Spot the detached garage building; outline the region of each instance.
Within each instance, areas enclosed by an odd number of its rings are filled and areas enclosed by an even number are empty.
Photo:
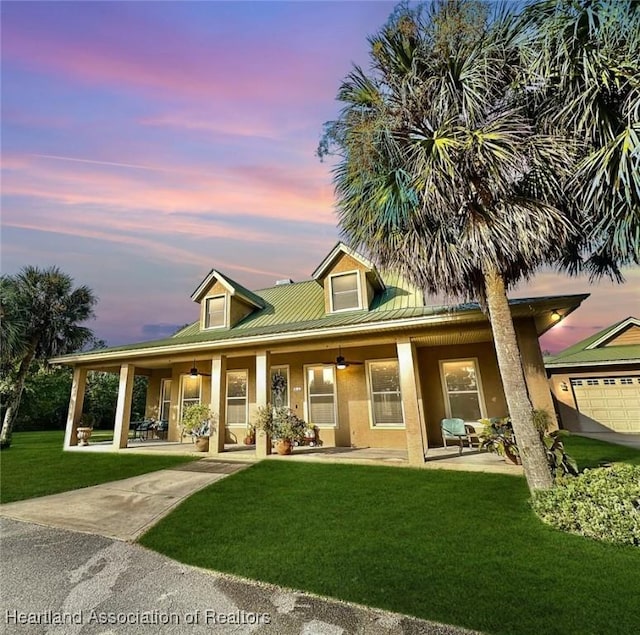
[[[545,358],[545,366],[550,379],[551,389],[555,398],[562,427],[573,432],[599,432],[640,433],[640,319],[630,317],[599,332],[552,357]]]

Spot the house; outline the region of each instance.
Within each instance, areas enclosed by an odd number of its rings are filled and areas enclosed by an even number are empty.
[[[577,432],[601,432],[640,433],[640,319],[629,317],[610,326],[545,360],[552,392],[555,398],[562,426],[569,430]]]
[[[168,441],[179,441],[181,414],[190,403],[208,403],[220,422],[210,444],[210,453],[224,452],[226,444],[241,442],[258,406],[277,401],[271,391],[274,375],[284,376],[285,389],[280,400],[318,429],[323,446],[406,448],[410,464],[423,463],[429,446],[441,445],[440,421],[453,415],[475,424],[480,417],[504,416],[507,409],[488,320],[476,303],[440,307],[426,304],[423,295],[396,275],[380,273],[373,263],[341,242],[336,245],[313,273],[310,280],[296,283],[286,279],[267,289],[252,292],[217,270],[212,270],[190,296],[199,306],[199,320],[166,339],[59,357],[50,361],[73,366],[74,375],[64,448],[76,445],[76,430],[81,417],[86,374],[89,369],[120,373],[113,449],[127,447],[133,379],[136,374],[148,376],[147,416],[168,421]],[[511,308],[522,353],[527,384],[534,406],[553,412],[553,404],[537,338],[552,326],[558,314],[567,315],[579,306],[586,294],[510,300]],[[272,450],[262,434],[256,441],[257,456],[264,456]]]

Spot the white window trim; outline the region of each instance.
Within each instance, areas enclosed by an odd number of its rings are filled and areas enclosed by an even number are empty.
[[[480,370],[480,366],[477,357],[463,357],[465,358],[445,359],[439,360],[439,369],[441,382],[445,403],[446,418],[452,418],[449,394],[446,383],[444,371],[444,364],[451,362],[473,362],[477,381],[480,411],[482,418],[487,418],[487,413]],[[478,421],[469,421],[464,423],[478,424]]]
[[[332,364],[307,364],[303,366],[304,380],[304,418],[306,422],[314,425],[320,429],[338,429],[338,412],[337,408],[338,404],[337,391],[337,378],[335,366]],[[310,368],[331,368],[333,375],[333,392],[334,424],[332,425],[319,425],[309,420],[309,403],[308,374],[307,370]]]
[[[180,384],[179,417],[179,421],[182,422],[183,415],[184,397],[184,383],[186,378],[191,378],[191,375],[189,373],[180,375]],[[198,399],[198,403],[201,404],[202,402],[202,376],[200,375],[196,378],[198,381],[198,386],[199,390]]]
[[[162,420],[162,413],[165,402],[169,402],[168,415],[166,420],[169,421],[171,412],[171,390],[169,390],[169,394],[167,396],[167,383],[171,384],[172,378],[167,377],[161,379],[160,392],[160,399],[158,417],[159,420]]]
[[[333,313],[360,310],[363,308],[361,281],[360,271],[356,269],[356,270],[347,271],[331,274],[328,276],[329,292],[330,312]],[[333,289],[332,282],[334,278],[356,273],[357,286],[358,306],[356,307],[351,307],[343,309],[334,309],[333,304]]]
[[[218,294],[205,297],[204,300],[203,321],[202,324],[203,330],[212,330],[226,328],[228,321],[228,298],[227,294]],[[210,300],[220,298],[224,298],[224,307],[223,311],[224,315],[224,320],[222,325],[210,326],[206,326],[207,322],[208,314],[207,306],[209,301]]]
[[[249,371],[245,368],[233,368],[227,370],[225,374],[225,428],[243,428],[247,426],[249,422],[249,418],[248,414],[249,408]],[[242,371],[245,375],[246,396],[245,394],[245,423],[234,423],[229,425],[227,421],[228,403],[229,398],[228,394],[229,384],[229,373],[238,373]],[[231,398],[235,400],[240,398]]]
[[[368,397],[369,415],[370,429],[374,430],[389,429],[406,429],[405,419],[404,404],[402,397],[399,372],[400,374],[399,360],[396,358],[384,358],[380,359],[367,360],[365,363],[367,382]],[[398,367],[399,389],[402,417],[403,423],[385,424],[376,424],[374,420],[373,397],[373,389],[370,369],[372,364],[378,363],[379,362],[395,362]]]
[[[291,400],[290,370],[290,365],[275,365],[270,367],[269,375],[271,379],[271,375],[272,371],[285,371],[284,373],[286,377],[287,385],[287,398],[286,403],[282,405],[285,407],[290,408]],[[271,387],[269,387],[269,395],[271,398],[272,392]]]

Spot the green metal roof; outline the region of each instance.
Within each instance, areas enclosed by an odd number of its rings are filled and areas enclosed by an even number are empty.
[[[383,276],[386,289],[375,296],[369,309],[348,311],[332,314],[325,314],[324,287],[315,280],[279,285],[252,292],[263,306],[248,315],[232,328],[201,330],[199,320],[168,338],[103,349],[98,352],[104,354],[193,344],[223,342],[255,337],[268,336],[318,330],[389,322],[396,320],[473,312],[479,310],[478,303],[468,303],[451,306],[441,305],[425,306],[422,292],[407,285],[399,275],[387,274]],[[534,306],[558,298],[554,297],[529,298],[509,300],[512,306]],[[68,358],[80,359],[86,354],[75,354],[56,358],[52,361],[63,362]],[[565,300],[579,304],[585,296],[562,296]],[[97,351],[86,353],[95,357]]]
[[[640,345],[600,346],[588,348],[600,339],[606,339],[609,334],[614,334],[617,328],[632,318],[626,318],[582,340],[553,356],[545,357],[545,366],[552,367],[587,365],[594,363],[598,364],[635,361],[640,361]]]

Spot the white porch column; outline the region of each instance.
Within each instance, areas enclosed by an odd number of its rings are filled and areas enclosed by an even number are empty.
[[[82,414],[86,385],[87,369],[82,367],[75,367],[73,373],[73,378],[64,440],[64,449],[68,449],[72,446],[76,446],[78,442],[77,437],[77,430]]]
[[[113,445],[114,450],[127,447],[130,419],[135,368],[133,364],[121,364],[120,377],[118,395],[115,418]]]
[[[224,451],[225,447],[226,427],[225,429],[226,413],[225,384],[227,361],[226,355],[215,355],[212,357],[211,374],[211,392],[210,407],[215,416],[214,418],[215,426],[210,439],[209,454],[218,454]]]
[[[269,370],[270,356],[268,351],[261,351],[256,354],[256,401],[255,406],[256,408],[268,405],[269,400],[270,389],[269,382]],[[264,458],[271,453],[271,439],[264,431],[256,430],[256,458]],[[253,416],[255,416],[255,412],[252,412]]]
[[[409,464],[421,464],[425,462],[425,454],[428,446],[422,400],[420,381],[414,344],[409,339],[405,339],[396,343],[399,366],[400,384],[405,421],[405,427]]]

